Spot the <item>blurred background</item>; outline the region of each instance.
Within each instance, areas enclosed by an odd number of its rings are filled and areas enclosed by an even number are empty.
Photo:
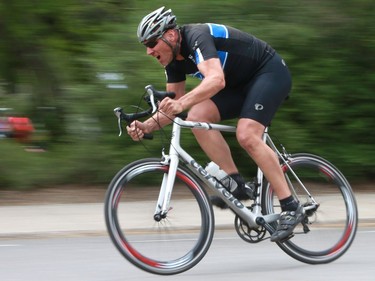
[[[129,111],[135,110],[131,105],[147,106],[140,102],[146,85],[151,84],[160,89],[165,87],[164,71],[155,59],[147,56],[145,48],[137,42],[136,29],[142,17],[160,6],[171,8],[177,16],[179,25],[196,22],[212,22],[230,25],[248,32],[272,45],[286,59],[293,76],[293,88],[291,97],[278,113],[271,127],[271,135],[285,145],[290,153],[309,152],[323,156],[343,171],[353,184],[371,182],[375,171],[374,95],[375,83],[375,2],[371,0],[350,1],[346,0],[307,1],[285,0],[239,0],[139,1],[132,0],[88,1],[73,0],[55,1],[1,0],[0,5],[0,189],[29,189],[74,184],[82,186],[99,185],[106,186],[117,171],[131,161],[144,157],[160,155],[160,149],[168,140],[164,133],[156,134],[154,141],[133,142],[125,135],[119,138],[116,118],[113,113],[114,108],[120,106]],[[226,135],[233,148],[233,154],[242,173],[247,177],[255,176],[255,167],[231,135]],[[207,162],[190,132],[186,130],[184,142],[198,161]],[[198,81],[188,77],[188,87],[194,87]]]

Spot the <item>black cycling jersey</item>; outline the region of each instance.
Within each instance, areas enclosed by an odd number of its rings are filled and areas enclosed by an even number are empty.
[[[268,44],[252,35],[228,26],[210,23],[205,24],[191,24],[181,27],[181,32],[182,40],[180,53],[186,59],[181,61],[175,60],[166,66],[167,82],[172,83],[186,80],[186,73],[203,80],[203,77],[196,66],[201,62],[213,58],[219,58],[225,75],[227,87],[237,87],[245,84],[251,80],[254,75],[267,61],[271,59],[275,52]]]
[[[269,125],[277,110],[289,94],[291,87],[291,77],[285,61],[265,42],[249,34],[228,26],[209,23],[207,24],[196,24],[186,25],[181,28],[181,34],[182,38],[180,54],[184,57],[184,60],[173,60],[166,68],[167,82],[172,83],[184,81],[187,73],[203,80],[203,76],[196,67],[200,62],[213,58],[219,58],[225,75],[226,87],[210,98],[218,108],[221,120],[236,118],[249,118],[257,121],[265,126]]]

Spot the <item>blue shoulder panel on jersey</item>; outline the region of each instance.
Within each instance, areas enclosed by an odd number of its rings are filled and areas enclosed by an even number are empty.
[[[215,24],[209,23],[207,24],[210,30],[210,33],[213,37],[218,38],[229,38],[229,32],[226,26],[218,24]],[[228,55],[228,52],[221,51],[217,51],[218,56],[220,60],[223,69],[224,69]],[[195,50],[195,63],[197,64],[204,60],[203,56],[199,48]],[[196,73],[192,74],[192,76],[198,78],[202,80],[204,77],[198,70]]]
[[[228,29],[224,25],[208,23],[208,27],[209,25],[211,35],[216,38],[229,38],[229,34]],[[225,66],[225,64],[227,59],[228,53],[223,51],[219,51],[217,52],[221,62],[223,69]]]

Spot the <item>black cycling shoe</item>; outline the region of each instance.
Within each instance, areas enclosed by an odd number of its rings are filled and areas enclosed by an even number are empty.
[[[304,209],[302,205],[299,205],[297,209],[294,211],[285,211],[280,214],[280,217],[278,225],[276,230],[271,236],[271,241],[274,242],[283,242],[293,237],[293,231],[298,224],[304,219],[305,215]]]

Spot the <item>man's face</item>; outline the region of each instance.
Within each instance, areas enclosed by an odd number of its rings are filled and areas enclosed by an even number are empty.
[[[173,53],[170,47],[163,40],[163,39],[159,38],[159,39],[147,41],[144,44],[147,49],[146,50],[147,54],[156,58],[161,65],[166,66],[173,60]],[[163,36],[165,40],[169,40],[164,37],[165,34],[169,35],[166,32]],[[170,41],[168,41],[172,44],[175,44]]]

